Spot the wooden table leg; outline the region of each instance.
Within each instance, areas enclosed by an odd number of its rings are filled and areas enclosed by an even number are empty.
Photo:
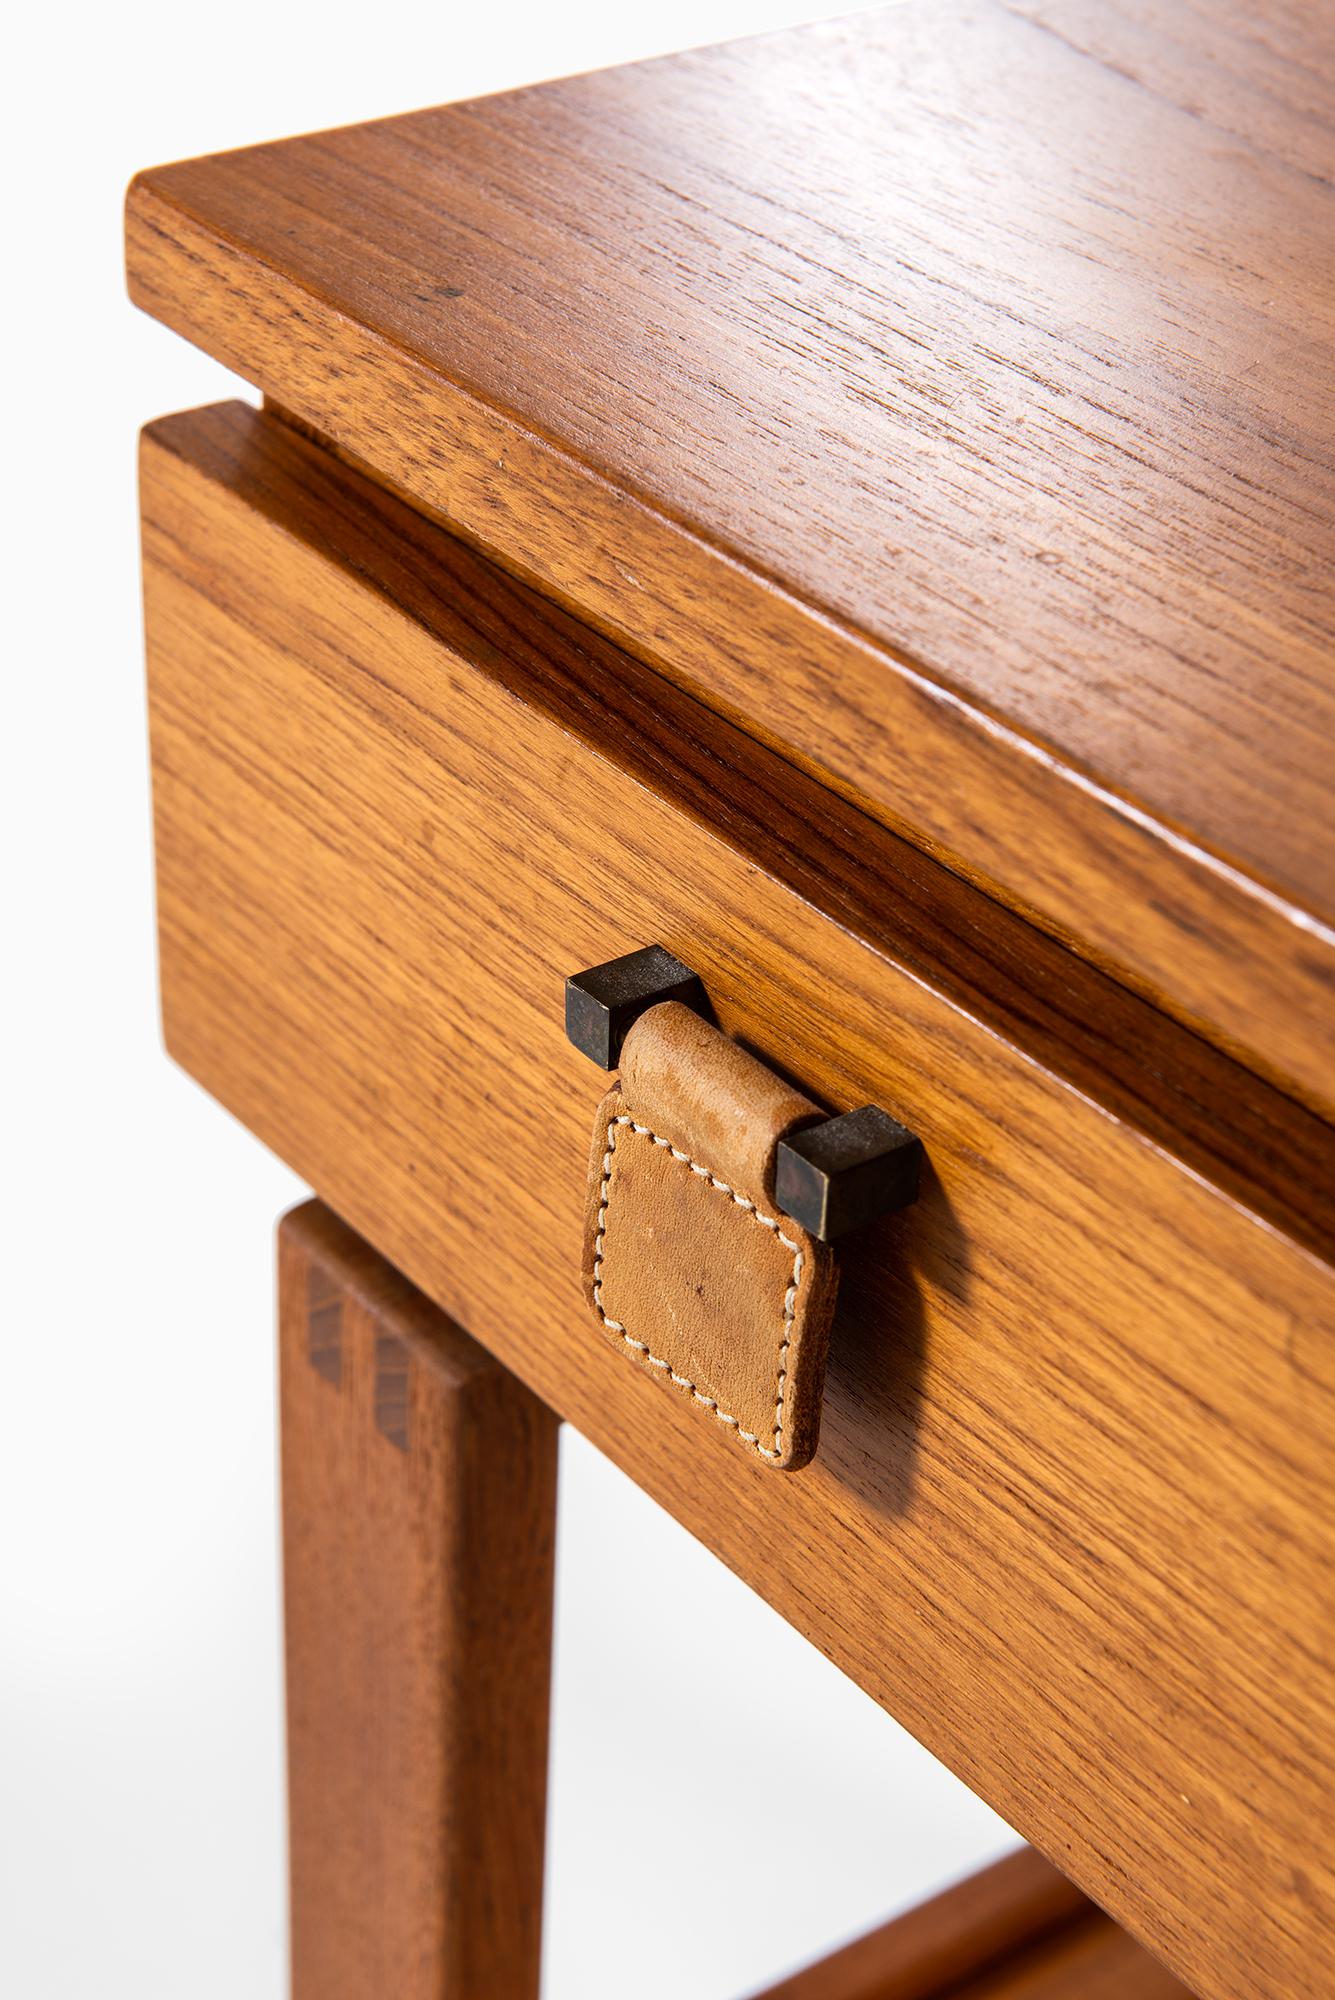
[[[291,1875],[292,1992],[295,2000],[532,2000],[538,1989],[546,1781],[557,1422],[552,1413],[318,1202],[286,1216],[279,1230],[282,1445]]]

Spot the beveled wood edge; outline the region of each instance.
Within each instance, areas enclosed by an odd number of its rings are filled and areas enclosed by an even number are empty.
[[[391,490],[459,534],[928,853],[1323,1114],[1335,1113],[1335,1070],[1329,1051],[1329,992],[1335,981],[1335,934],[1317,914],[1305,912],[933,680],[917,666],[853,631],[651,506],[373,328],[360,326],[217,231],[156,184],[157,169],[137,175],[126,196],[127,267],[132,300],[258,386]],[[872,734],[900,760],[890,769],[861,753],[857,729],[845,739],[837,772],[814,725],[820,687],[836,679],[848,708],[877,722]],[[740,629],[789,661],[787,678],[737,653],[732,636]],[[426,423],[432,451],[415,454],[403,441]],[[357,385],[374,370],[373,394]]]

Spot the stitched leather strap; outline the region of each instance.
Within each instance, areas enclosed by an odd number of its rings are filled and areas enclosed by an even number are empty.
[[[779,1213],[772,1200],[773,1147],[781,1136],[822,1115],[820,1109],[689,1009],[670,1001],[647,1011],[626,1035],[619,1084],[601,1102],[595,1122],[584,1243],[585,1292],[604,1331],[628,1358],[656,1375],[760,1462],[787,1471],[808,1463],[816,1448],[826,1349],[837,1280],[833,1253]]]

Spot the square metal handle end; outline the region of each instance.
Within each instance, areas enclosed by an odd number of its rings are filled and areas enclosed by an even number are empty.
[[[778,1207],[819,1241],[827,1243],[882,1216],[912,1204],[917,1194],[924,1149],[917,1137],[876,1105],[868,1105],[804,1128],[779,1141],[775,1152],[775,1197]]]
[[[570,1042],[605,1071],[617,1068],[625,1035],[638,1016],[663,1001],[674,1000],[707,1014],[708,1001],[700,978],[663,946],[654,944],[568,977],[564,999],[566,1031]]]

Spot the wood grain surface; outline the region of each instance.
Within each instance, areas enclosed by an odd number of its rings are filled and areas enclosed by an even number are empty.
[[[293,2000],[537,2000],[541,1934],[556,1472],[556,1419],[530,1392],[317,1202],[290,1213],[280,1228],[281,1402]]]
[[[1335,15],[1320,6],[1165,0],[916,0],[913,4],[704,52],[150,172],[130,191],[129,262],[132,295],[469,536],[917,842],[1264,1070],[1330,1108],[1335,898],[1330,763],[1335,707],[1335,191]]]
[[[769,1989],[757,2000],[1022,2000],[1154,2000],[1189,2000],[1188,1990],[1105,1917],[1032,1849],[1022,1849]]]
[[[399,603],[468,657],[481,657],[563,728],[614,743],[621,763],[652,788],[667,785],[700,816],[716,820],[756,866],[781,873],[802,896],[883,949],[970,1014],[1031,1052],[1043,1065],[1322,1256],[1335,1241],[1335,1129],[1010,913],[654,675],[364,479],[240,403],[166,420],[151,432],[165,450],[179,450],[259,508],[288,509],[299,492],[306,532],[318,521],[322,546],[353,571],[374,570]]]
[[[614,676],[605,648],[269,418],[233,409],[170,421],[145,439],[143,493],[164,1022],[171,1052],[415,1282],[605,1450],[1201,1993],[1245,2000],[1318,2000],[1332,1984],[1332,1419],[1335,1276],[1328,1265],[1080,1089],[916,968],[912,914],[904,963],[888,915],[869,925],[837,881],[823,903],[778,797],[768,846],[721,742],[667,748],[636,721],[634,667]],[[564,1040],[563,975],[657,937],[701,971],[723,1025],[834,1110],[877,1100],[921,1135],[931,1167],[917,1207],[847,1244],[818,1461],[787,1481],[754,1469],[610,1351],[580,1297],[578,1255],[590,1116],[603,1080]]]

